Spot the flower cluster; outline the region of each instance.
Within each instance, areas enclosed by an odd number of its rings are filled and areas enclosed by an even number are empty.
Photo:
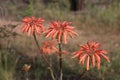
[[[75,28],[70,26],[71,23],[69,22],[63,21],[65,22],[55,21],[50,24],[50,28],[44,32],[46,35],[46,39],[48,37],[52,37],[53,39],[56,38],[59,44],[60,42],[61,44],[62,40],[63,40],[66,45],[67,42],[67,33],[72,39],[73,37],[73,35],[79,35],[77,33],[72,30]]]
[[[27,17],[22,20],[24,24],[22,28],[21,29],[22,32],[25,33],[23,32],[28,32],[28,37],[32,31],[32,34],[35,34],[35,31],[38,35],[39,34],[44,31],[44,26],[43,28],[42,22],[45,21],[41,18],[34,19],[36,18],[34,17]]]
[[[54,41],[45,41],[44,40],[43,45],[41,48],[41,52],[44,54],[51,54],[53,52],[58,52],[57,47],[56,49]]]
[[[81,49],[73,53],[74,54],[73,58],[77,57],[79,61],[79,63],[84,64],[86,60],[86,69],[89,70],[90,62],[92,62],[92,66],[95,67],[95,64],[99,70],[100,69],[101,57],[103,58],[108,62],[110,62],[109,58],[106,56],[104,55],[109,53],[105,50],[101,50],[99,49],[100,45],[99,43],[95,42],[87,42],[87,44],[85,45],[79,45],[80,48]]]

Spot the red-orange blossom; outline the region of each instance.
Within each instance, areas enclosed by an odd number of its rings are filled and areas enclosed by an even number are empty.
[[[72,54],[74,54],[73,58],[77,57],[79,61],[80,64],[81,62],[82,66],[85,62],[86,60],[86,69],[89,70],[90,64],[90,62],[92,62],[92,66],[95,67],[96,66],[99,70],[100,68],[101,59],[103,58],[108,62],[110,62],[109,58],[105,55],[108,54],[107,50],[103,50],[99,49],[100,45],[99,43],[95,42],[87,42],[87,44],[85,45],[79,45],[80,49],[77,51]]]
[[[28,32],[28,37],[32,31],[32,34],[35,34],[35,31],[38,35],[39,34],[44,31],[44,26],[43,28],[42,22],[45,21],[41,18],[29,17],[24,17],[26,18],[22,18],[24,19],[22,20],[24,24],[23,25],[21,29],[22,32],[25,33],[23,32]]]
[[[57,47],[56,49],[54,41],[44,41],[42,47],[41,48],[41,52],[44,54],[51,54],[53,52],[58,52]]]
[[[62,39],[65,44],[67,43],[67,35],[69,35],[72,39],[73,37],[73,35],[79,35],[77,33],[73,31],[74,29],[75,28],[69,25],[72,23],[68,22],[64,21],[65,22],[55,21],[51,23],[49,29],[44,32],[46,35],[46,39],[48,37],[52,37],[53,39],[56,38],[59,44],[60,43],[62,42]]]

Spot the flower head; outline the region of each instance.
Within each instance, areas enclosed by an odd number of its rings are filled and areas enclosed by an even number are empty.
[[[73,53],[74,54],[73,58],[77,57],[79,61],[79,63],[84,64],[86,60],[86,69],[89,70],[90,62],[92,62],[92,66],[95,67],[96,66],[99,70],[100,68],[101,58],[103,58],[108,62],[110,62],[109,58],[105,55],[108,54],[107,50],[99,50],[100,44],[96,42],[87,42],[87,44],[85,45],[79,45],[80,48],[81,49]]]
[[[35,31],[38,35],[39,34],[44,31],[44,26],[43,28],[42,22],[45,21],[41,18],[29,17],[25,17],[27,18],[23,18],[22,22],[23,20],[23,24],[24,23],[22,28],[21,29],[22,32],[25,33],[23,32],[28,32],[28,37],[32,31],[32,34],[35,34]]]
[[[71,23],[69,22],[63,21],[65,22],[55,21],[50,24],[50,28],[44,32],[46,35],[46,39],[48,37],[52,37],[54,39],[55,37],[58,41],[58,43],[61,43],[62,41],[63,40],[66,45],[67,42],[67,33],[72,39],[73,37],[73,35],[79,35],[77,33],[73,31],[74,29],[75,28],[70,26]]]
[[[32,65],[24,64],[23,68],[21,69],[24,70],[26,72],[28,72],[30,70],[31,66]]]
[[[41,52],[45,54],[51,54],[53,52],[58,52],[57,47],[56,49],[54,41],[45,41],[44,43],[43,41],[43,46],[41,48]]]

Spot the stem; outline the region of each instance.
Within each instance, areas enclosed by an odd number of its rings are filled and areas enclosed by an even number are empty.
[[[62,45],[63,44],[59,43],[59,61],[60,73],[60,80],[62,80],[63,75],[62,70]]]
[[[26,72],[26,80],[30,80],[28,78],[28,72]]]
[[[79,79],[80,79],[84,76],[87,71],[85,70],[80,74]]]
[[[33,34],[35,42],[40,54],[41,54],[43,59],[49,67],[51,75],[53,80],[56,80],[55,77],[56,74],[54,73],[52,67],[47,58],[44,54],[41,53],[40,47],[38,41],[37,41],[35,33]]]

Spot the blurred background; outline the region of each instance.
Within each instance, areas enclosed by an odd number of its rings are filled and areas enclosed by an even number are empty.
[[[120,0],[0,0],[0,80],[25,80],[25,74],[22,68],[24,64],[30,64],[31,68],[29,72],[29,79],[32,80],[52,80],[51,76],[46,64],[42,60],[37,58],[36,56],[38,52],[32,35],[29,37],[25,34],[21,34],[20,29],[22,25],[22,21],[21,21],[23,17],[30,16],[40,17],[45,19],[45,22],[42,24],[47,28],[49,28],[48,23],[54,20],[67,21],[72,22],[72,25],[76,27],[76,32],[78,32],[79,36],[72,39],[68,39],[68,44],[63,46],[63,48],[69,52],[69,54],[63,55],[64,59],[63,66],[63,74],[64,72],[63,80],[120,80],[120,26]],[[86,66],[82,66],[78,63],[77,59],[71,59],[72,52],[73,52],[79,49],[77,46],[78,43],[83,44],[87,43],[85,42],[87,41],[92,41],[90,40],[96,41],[101,43],[101,48],[107,49],[109,52],[109,57],[111,61],[108,65],[104,59],[101,64],[101,69],[98,71],[95,67],[94,69],[92,68],[88,71],[84,73],[85,67]],[[58,56],[55,54],[48,56],[55,70],[58,74],[59,69],[57,61],[58,61]],[[37,36],[38,41],[39,39],[39,44],[41,44],[44,40],[48,40],[41,35],[42,36]]]

